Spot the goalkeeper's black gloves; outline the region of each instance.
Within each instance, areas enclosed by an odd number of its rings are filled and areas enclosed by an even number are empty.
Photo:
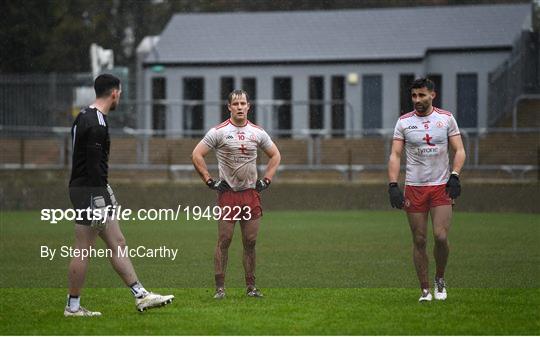
[[[271,181],[270,179],[265,177],[265,178],[257,180],[255,188],[258,192],[260,192],[268,188],[271,183]]]
[[[446,185],[446,193],[448,194],[451,199],[456,199],[461,193],[461,188],[458,174],[454,172],[450,175],[450,176],[448,181]]]
[[[388,190],[390,202],[391,206],[394,208],[402,209],[404,204],[404,197],[402,192],[399,188],[397,183],[394,182],[389,184],[389,190]]]
[[[206,181],[206,184],[210,189],[219,191],[220,192],[231,190],[231,188],[229,184],[224,180],[214,180],[211,178]]]

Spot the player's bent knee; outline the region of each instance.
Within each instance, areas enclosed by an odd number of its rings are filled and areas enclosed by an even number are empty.
[[[74,249],[75,248],[81,250],[89,250],[94,246],[95,242],[88,240],[76,240]]]
[[[122,249],[126,247],[127,245],[126,239],[123,236],[114,240],[115,249]]]

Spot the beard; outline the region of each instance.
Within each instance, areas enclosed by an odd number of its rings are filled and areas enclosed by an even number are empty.
[[[428,105],[422,104],[418,104],[414,106],[416,107],[415,108],[417,112],[426,112],[428,107]]]
[[[117,103],[115,102],[113,102],[110,107],[109,109],[110,111],[114,111],[116,109],[117,105]]]

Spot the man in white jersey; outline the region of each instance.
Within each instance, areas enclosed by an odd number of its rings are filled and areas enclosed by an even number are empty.
[[[192,158],[195,168],[208,187],[218,192],[218,204],[222,210],[218,225],[218,239],[214,257],[216,290],[214,298],[221,299],[225,297],[225,275],[228,257],[228,251],[232,238],[236,221],[240,222],[243,246],[243,262],[248,297],[262,297],[262,293],[255,287],[255,247],[262,211],[259,192],[269,187],[281,159],[279,151],[267,133],[260,127],[250,122],[247,117],[250,107],[248,95],[244,90],[234,90],[228,96],[228,108],[231,114],[229,119],[209,131],[193,150]],[[215,150],[218,161],[219,179],[213,179],[209,173],[204,158],[211,149]],[[269,158],[265,173],[262,179],[258,179],[256,161],[258,148],[262,149]]]
[[[426,251],[426,243],[428,215],[431,216],[435,243],[434,252],[436,267],[434,290],[435,300],[445,300],[447,296],[444,274],[449,252],[448,235],[451,221],[453,200],[459,196],[461,191],[459,176],[466,157],[459,130],[456,121],[450,112],[431,106],[436,94],[433,82],[425,77],[414,81],[411,86],[411,95],[415,110],[400,117],[395,127],[391,153],[388,165],[389,188],[390,202],[392,206],[406,211],[413,238],[413,258],[422,292],[419,301],[431,301],[432,297],[429,287],[428,274],[428,257]],[[406,151],[406,167],[405,190],[404,196],[397,185],[400,168],[400,161],[403,147]],[[451,173],[449,167],[448,144],[455,153]]]

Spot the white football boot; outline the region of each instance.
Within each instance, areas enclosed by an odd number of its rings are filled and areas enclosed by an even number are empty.
[[[138,311],[142,312],[146,310],[158,307],[161,307],[166,305],[172,303],[173,299],[174,299],[174,295],[162,295],[150,292],[140,298],[136,298],[136,307]]]
[[[432,300],[432,296],[429,290],[430,289],[424,289],[423,288],[421,297],[419,298],[419,302],[431,301]]]
[[[264,297],[260,290],[254,287],[248,287],[246,291],[246,295],[249,297],[253,297],[260,298]]]
[[[439,278],[439,279],[436,278],[434,282],[434,298],[437,300],[446,300],[447,298],[446,284],[443,278]]]
[[[225,290],[223,287],[218,287],[220,288],[217,288],[214,295],[214,299],[224,299],[226,297]]]
[[[96,311],[90,311],[85,308],[81,306],[79,308],[77,311],[71,311],[69,307],[70,306],[66,306],[64,312],[64,316],[67,317],[97,317],[101,316],[101,313]]]

